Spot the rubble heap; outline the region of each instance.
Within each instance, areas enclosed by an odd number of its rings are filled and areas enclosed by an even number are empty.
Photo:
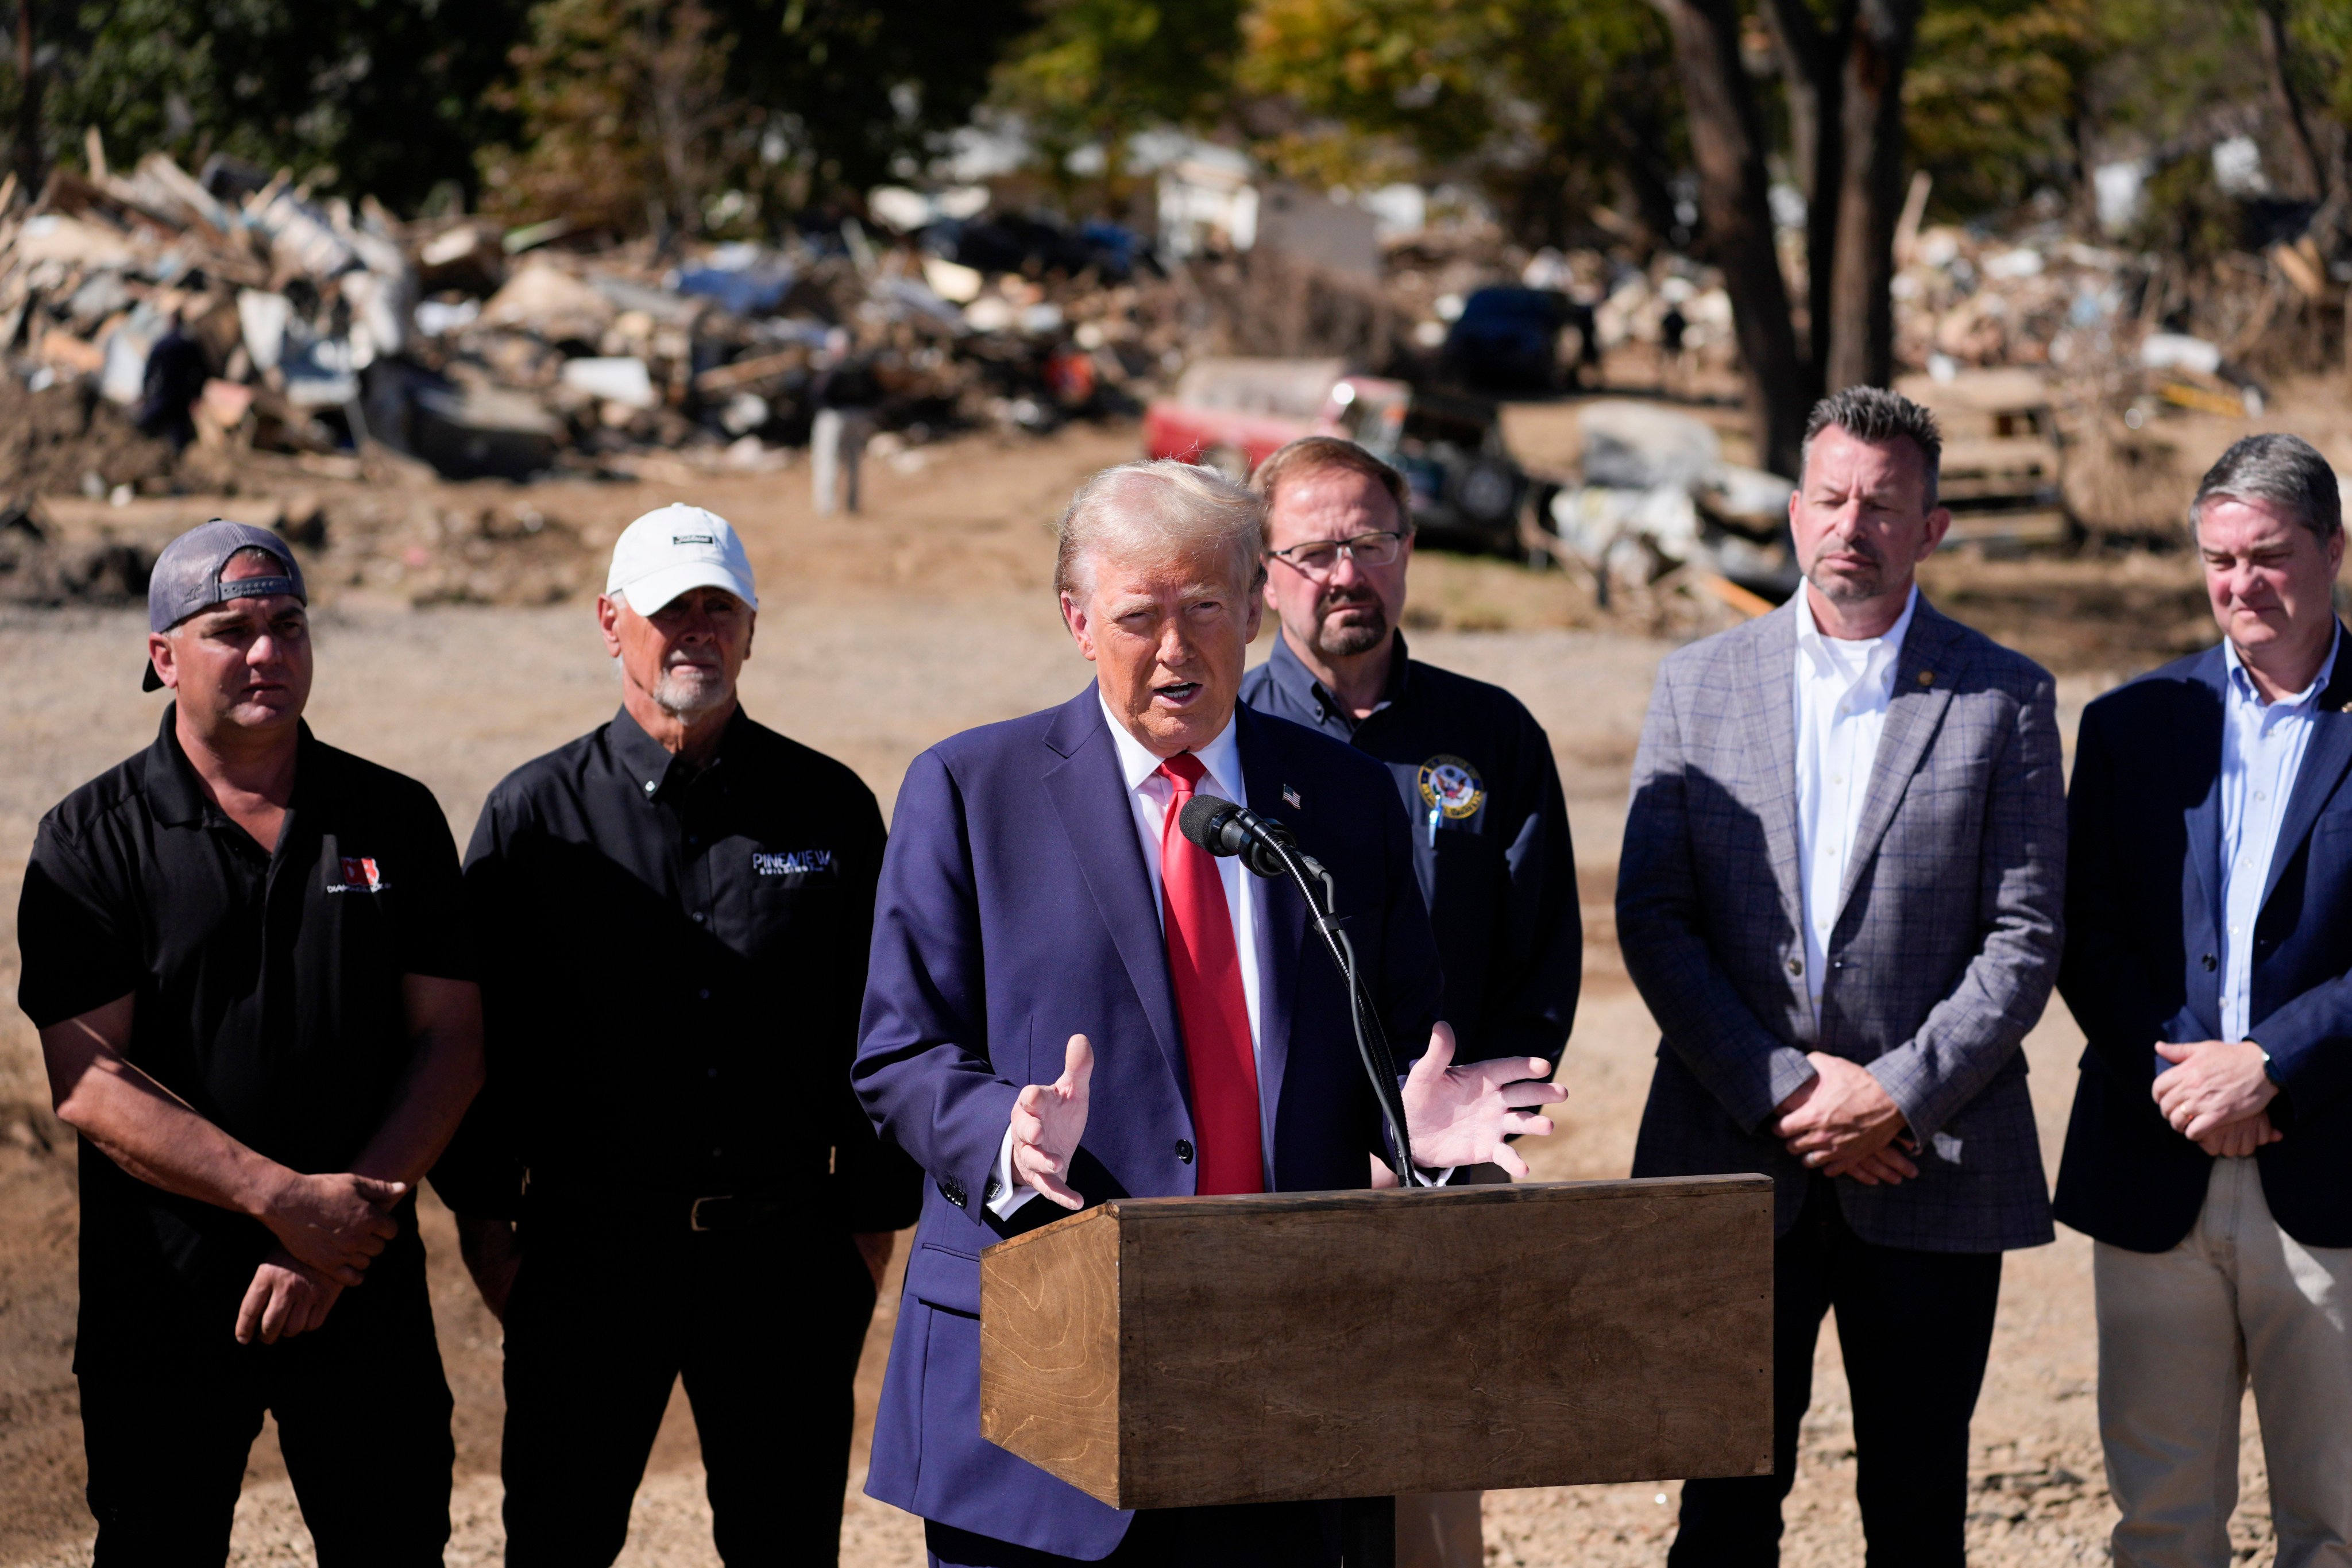
[[[992,425],[1035,430],[1122,402],[1120,388],[1157,368],[1176,340],[1176,306],[1092,271],[1048,276],[1015,236],[971,225],[961,248],[1012,266],[992,270],[954,258],[959,247],[867,234],[852,222],[781,247],[724,243],[665,257],[646,242],[591,251],[570,248],[561,222],[507,231],[474,218],[405,226],[371,200],[317,199],[291,182],[215,160],[199,179],[154,153],[128,174],[58,173],[28,207],[0,187],[0,336],[16,387],[37,398],[57,388],[79,393],[89,413],[77,437],[100,426],[131,445],[90,467],[102,489],[235,484],[237,451],[411,455],[448,479],[634,471],[655,450],[712,470],[781,468],[823,399],[856,400],[911,433]],[[19,491],[58,488],[58,465],[21,461],[6,481]]]

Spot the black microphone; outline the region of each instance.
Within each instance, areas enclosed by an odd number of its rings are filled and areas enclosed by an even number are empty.
[[[1271,879],[1288,874],[1280,850],[1296,847],[1296,841],[1289,830],[1277,821],[1259,816],[1247,807],[1212,795],[1195,795],[1180,814],[1179,828],[1186,838],[1216,857],[1240,857],[1244,865],[1258,876]]]
[[[1240,805],[1211,795],[1195,795],[1179,815],[1179,829],[1187,839],[1217,857],[1238,857],[1249,869],[1263,878],[1290,877],[1307,901],[1313,928],[1322,936],[1347,988],[1351,1020],[1362,1064],[1393,1142],[1400,1185],[1411,1186],[1412,1148],[1395,1063],[1377,1010],[1359,973],[1344,918],[1336,914],[1336,888],[1328,871],[1303,852],[1287,826]],[[1311,875],[1324,884],[1325,897],[1318,901],[1307,879]]]

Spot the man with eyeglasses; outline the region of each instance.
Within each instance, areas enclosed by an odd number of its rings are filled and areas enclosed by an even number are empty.
[[[1412,659],[1400,629],[1414,529],[1403,477],[1359,445],[1338,437],[1312,435],[1282,447],[1257,467],[1250,486],[1267,500],[1265,600],[1282,626],[1271,656],[1244,677],[1241,695],[1250,706],[1343,739],[1388,764],[1409,812],[1418,881],[1429,910],[1444,972],[1444,1015],[1455,1027],[1458,1062],[1537,1055],[1558,1066],[1573,1019],[1580,984],[1581,931],[1570,836],[1561,786],[1547,735],[1523,705],[1505,689]],[[1483,1563],[1478,1492],[1398,1499],[1398,1568],[1453,1568]],[[1507,1180],[1496,1165],[1459,1171],[1454,1183]]]

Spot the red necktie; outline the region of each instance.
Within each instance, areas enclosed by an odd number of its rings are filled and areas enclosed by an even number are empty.
[[[1216,859],[1181,833],[1178,818],[1206,771],[1196,756],[1187,753],[1165,761],[1158,771],[1171,781],[1174,791],[1161,830],[1161,862],[1165,942],[1192,1088],[1192,1113],[1199,1147],[1198,1194],[1260,1193],[1264,1186],[1257,1076],[1234,930]]]

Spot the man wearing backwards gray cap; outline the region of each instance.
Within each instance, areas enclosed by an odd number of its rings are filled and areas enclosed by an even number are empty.
[[[480,1083],[480,1009],[467,947],[456,849],[439,806],[419,784],[319,742],[300,721],[313,669],[301,572],[283,542],[264,530],[215,520],[172,542],[150,578],[147,686],[173,691],[153,745],[72,794],[40,822],[18,912],[22,1005],[38,1027],[58,1113],[79,1132],[81,1298],[76,1356],[100,1565],[224,1562],[249,1447],[268,1411],[321,1562],[437,1565],[448,1533],[452,1409],[434,1335],[413,1195]]]
[[[593,732],[515,771],[488,797],[467,856],[467,889],[482,943],[490,1085],[436,1183],[452,1200],[478,1283],[506,1328],[505,1514],[509,1564],[609,1564],[625,1542],[632,1500],[674,1384],[683,1376],[700,1438],[719,1555],[727,1562],[833,1562],[846,1479],[854,1373],[894,1231],[915,1219],[919,1173],[876,1138],[848,1084],[884,833],[875,797],[850,770],[751,721],[735,694],[759,608],[748,560],[732,528],[703,509],[670,505],[635,521],[618,542],[597,618],[623,684],[621,710]]]

